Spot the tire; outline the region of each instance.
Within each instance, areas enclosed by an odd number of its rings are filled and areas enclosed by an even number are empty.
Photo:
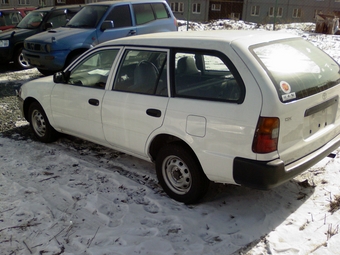
[[[24,69],[28,69],[32,67],[24,57],[22,52],[23,48],[21,47],[17,49],[14,54],[14,64],[16,67],[17,68],[21,70]]]
[[[169,144],[161,148],[156,160],[156,169],[158,180],[160,184],[169,197],[186,204],[191,204],[196,203],[207,193],[210,182],[204,173],[199,162],[193,153],[189,150],[178,144]]]
[[[38,71],[45,76],[53,75],[55,72],[53,71],[41,69],[38,68]]]
[[[56,140],[58,135],[58,132],[51,126],[45,113],[43,109],[39,103],[35,102],[34,102],[30,105],[29,110],[29,120],[31,129],[32,129],[35,136],[39,141],[46,143],[52,142]]]

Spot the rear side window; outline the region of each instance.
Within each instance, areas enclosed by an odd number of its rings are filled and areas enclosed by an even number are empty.
[[[149,22],[155,20],[155,17],[152,9],[151,4],[134,4],[133,6],[136,22],[137,25],[141,25]]]
[[[151,5],[153,6],[152,7],[155,13],[156,17],[156,19],[160,19],[169,18],[169,14],[164,4],[160,3],[155,3]]]
[[[276,88],[279,97],[282,102],[288,102],[304,98],[323,91],[340,83],[339,65],[325,53],[310,43],[302,39],[279,41],[273,43],[254,46],[251,50],[254,55],[267,72]]]
[[[236,69],[229,59],[227,59],[224,55],[207,52],[177,52],[175,55],[175,97],[182,97],[206,100],[242,103],[244,98],[244,85]]]

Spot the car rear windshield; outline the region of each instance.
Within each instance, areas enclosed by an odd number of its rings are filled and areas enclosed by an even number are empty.
[[[339,84],[340,80],[339,66],[334,60],[321,50],[307,41],[299,39],[279,41],[267,44],[262,44],[251,48],[252,52],[269,75],[277,90],[278,96],[282,102],[288,102],[304,98],[328,89]]]

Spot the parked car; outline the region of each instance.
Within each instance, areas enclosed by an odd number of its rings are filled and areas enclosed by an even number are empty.
[[[57,27],[65,25],[82,7],[79,5],[71,5],[69,6],[64,6],[48,7],[42,8],[32,11],[20,21],[18,25],[15,28],[4,31],[0,33],[0,64],[6,64],[13,61],[17,68],[21,69],[32,68],[23,56],[22,52],[24,41],[29,36]]]
[[[302,38],[285,33],[258,31],[227,31],[173,32],[152,34],[109,41],[89,50],[64,70],[54,75],[31,81],[23,85],[18,94],[23,115],[28,120],[37,139],[43,142],[50,142],[55,140],[59,132],[77,136],[155,163],[157,176],[162,187],[171,198],[186,203],[196,203],[206,192],[210,181],[221,183],[235,184],[260,189],[274,188],[304,171],[339,147],[340,143],[340,66],[321,50]]]
[[[32,66],[37,67],[42,74],[48,75],[61,70],[68,65],[82,53],[96,45],[111,39],[142,34],[158,32],[177,31],[177,22],[170,8],[165,0],[136,0],[124,1],[116,1],[100,2],[86,5],[65,27],[54,29],[26,39],[25,42],[24,56]]]
[[[15,27],[29,12],[36,9],[36,7],[24,7],[22,8],[14,8],[4,9],[0,9],[0,32]]]

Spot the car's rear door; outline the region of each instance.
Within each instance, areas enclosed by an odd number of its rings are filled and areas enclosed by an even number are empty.
[[[168,62],[168,51],[155,49],[144,48],[126,48],[122,59],[113,82],[113,89],[105,94],[103,101],[102,114],[103,129],[105,137],[110,144],[115,147],[141,157],[146,157],[145,148],[146,142],[151,133],[162,125],[168,101],[168,90],[167,86],[168,80],[167,68]]]
[[[340,94],[339,90],[340,82],[340,69],[338,64],[318,48],[303,39],[298,39],[275,41],[271,43],[265,43],[251,47],[251,51],[267,73],[267,79],[271,81],[273,88],[263,87],[262,92],[264,96],[264,102],[261,116],[271,116],[275,115],[280,118],[280,125],[278,151],[281,159],[287,164],[295,161],[307,155],[320,148],[335,137],[340,133],[340,107],[339,100]]]

